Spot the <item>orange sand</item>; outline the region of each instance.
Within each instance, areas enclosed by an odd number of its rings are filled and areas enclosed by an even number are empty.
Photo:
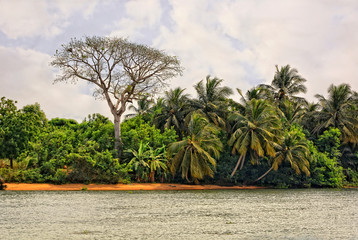
[[[122,184],[91,184],[87,185],[83,184],[67,184],[61,185],[30,183],[32,184],[20,183],[5,183],[7,186],[6,190],[27,191],[50,191],[54,190],[58,191],[69,190],[75,191],[78,190],[82,190],[83,188],[87,188],[87,190],[103,190],[107,191],[120,190],[124,191],[147,190],[226,190],[257,189],[261,189],[265,187],[249,186],[229,186],[207,185],[192,185],[178,184],[156,183],[144,183]]]

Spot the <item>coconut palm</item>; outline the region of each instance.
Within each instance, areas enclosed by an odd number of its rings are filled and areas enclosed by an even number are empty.
[[[132,168],[136,173],[137,180],[138,182],[147,177],[148,175],[148,170],[150,167],[148,163],[148,159],[150,158],[150,153],[146,150],[148,150],[148,143],[145,144],[141,141],[139,145],[139,149],[138,150],[132,149],[128,150],[128,152],[132,153],[133,157],[129,163],[129,166],[132,166]]]
[[[358,137],[358,112],[356,102],[355,94],[351,89],[350,85],[346,84],[342,84],[338,86],[334,86],[333,84],[329,87],[328,92],[329,94],[327,100],[324,96],[317,94],[316,96],[318,99],[321,106],[322,110],[316,113],[316,118],[319,124],[313,129],[313,133],[321,133],[325,129],[332,127],[338,128],[342,132],[341,140],[346,143],[351,143],[356,144]]]
[[[228,87],[222,87],[220,86],[223,80],[215,77],[211,79],[209,75],[206,77],[206,81],[205,86],[203,80],[194,85],[196,91],[199,98],[193,100],[193,104],[194,108],[198,110],[208,118],[214,124],[219,127],[225,128],[226,124],[225,120],[227,112],[228,106],[226,102],[228,96],[234,92]]]
[[[304,110],[303,116],[302,117],[299,122],[302,126],[310,132],[313,132],[313,130],[316,126],[316,121],[317,123],[316,117],[315,117],[317,113],[320,109],[320,105],[318,103],[312,102],[306,102],[306,103],[302,105]]]
[[[156,116],[154,121],[157,127],[162,129],[174,127],[176,131],[180,138],[182,138],[184,129],[184,120],[187,114],[191,111],[189,101],[189,95],[184,93],[185,89],[179,88],[169,90],[165,92],[164,104],[163,105],[160,113]]]
[[[128,107],[128,110],[130,110],[134,111],[134,113],[125,115],[125,118],[129,118],[134,117],[138,115],[142,115],[149,112],[150,108],[153,103],[152,99],[151,101],[148,96],[144,96],[136,102],[138,107],[134,107],[136,106],[132,104]]]
[[[241,90],[238,88],[236,88],[237,91],[241,97],[241,101],[243,105],[246,105],[247,102],[253,99],[270,99],[271,97],[271,92],[267,90],[269,89],[262,87],[258,86],[252,88],[245,93],[245,95],[243,95]]]
[[[276,72],[272,81],[271,85],[267,85],[263,84],[259,85],[272,91],[275,100],[280,101],[284,99],[290,99],[290,100],[303,102],[306,101],[302,98],[294,95],[301,93],[306,93],[307,89],[303,83],[307,81],[297,73],[299,72],[295,68],[291,68],[289,64],[280,68],[276,65]]]
[[[155,174],[164,176],[167,169],[167,162],[165,145],[164,144],[161,148],[153,149],[150,146],[149,149],[149,156],[148,163],[150,170],[149,179],[150,177],[151,182],[154,182],[155,180]]]
[[[240,97],[241,95],[240,102],[235,105],[235,110],[242,112],[244,112],[245,108],[245,107],[250,100],[255,99],[271,99],[271,93],[267,88],[257,86],[259,87],[254,87],[249,90],[244,94],[243,94],[241,89],[237,88],[236,87],[236,91],[239,93]]]
[[[281,144],[276,147],[276,153],[272,160],[272,164],[271,168],[256,180],[255,182],[260,180],[273,170],[277,170],[279,166],[283,162],[288,162],[298,175],[303,172],[308,176],[310,175],[309,166],[310,153],[308,145],[307,140],[295,132],[291,131],[285,133],[284,139]]]
[[[249,158],[253,164],[258,163],[259,157],[268,156],[275,156],[275,145],[280,142],[280,129],[281,127],[280,120],[273,107],[265,100],[253,99],[246,104],[244,114],[235,111],[229,118],[234,121],[233,129],[236,129],[229,140],[229,144],[234,147],[232,149],[232,154],[240,153],[240,156],[231,176],[233,176],[241,163],[240,170],[243,166],[247,155],[249,152]]]
[[[289,127],[294,123],[302,122],[301,121],[305,113],[305,109],[304,107],[301,103],[297,102],[293,102],[286,99],[285,99],[279,103],[279,106],[278,110],[282,117],[285,124],[285,126]]]
[[[197,112],[193,112],[188,123],[187,133],[187,137],[180,141],[171,144],[168,149],[169,156],[173,156],[170,162],[170,168],[173,175],[179,170],[182,174],[182,178],[188,180],[186,181],[191,182],[190,178],[196,182],[206,176],[213,177],[214,173],[213,169],[215,168],[216,164],[215,158],[218,159],[223,146],[219,138],[217,137],[218,129],[212,124],[204,116]]]

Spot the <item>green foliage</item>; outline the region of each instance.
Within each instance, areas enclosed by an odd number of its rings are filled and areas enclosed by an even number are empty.
[[[106,117],[102,115],[98,114],[89,115],[87,120],[85,119],[79,126],[77,134],[77,138],[82,142],[91,141],[96,141],[99,145],[99,150],[102,151],[108,150],[113,152],[114,146],[114,124]]]
[[[350,184],[348,185],[354,186],[358,186],[358,171],[355,171],[350,168],[349,168],[345,170],[344,170],[347,182]]]
[[[241,163],[240,170],[241,170],[245,162],[247,154],[250,161],[254,164],[258,164],[260,157],[269,156],[274,157],[276,153],[275,147],[281,140],[281,123],[273,107],[269,103],[268,101],[259,99],[260,100],[254,99],[248,102],[243,113],[235,112],[230,116],[233,123],[234,132],[228,142],[231,147],[232,145],[232,153],[234,154],[239,153],[240,157],[231,175],[233,176]]]
[[[337,160],[334,158],[329,158],[326,154],[318,152],[314,156],[314,160],[311,165],[312,165],[311,169],[311,178],[312,176],[311,182],[312,186],[325,187],[343,187],[345,180],[345,176],[343,172],[343,167],[339,166]]]
[[[38,136],[41,132],[43,128],[47,126],[47,120],[44,113],[40,108],[39,104],[28,105],[17,111],[13,101],[7,100],[3,97],[1,100],[0,119],[0,158],[9,158],[11,161],[11,165],[13,168],[12,160],[17,158],[22,152],[28,150],[30,147],[31,142],[35,142]]]
[[[78,125],[77,121],[72,119],[55,118],[50,120],[49,120],[48,124],[55,127],[60,128],[60,127],[69,128],[76,128]]]
[[[185,118],[191,111],[189,95],[184,93],[185,89],[179,87],[165,92],[165,97],[162,99],[158,99],[157,104],[152,108],[153,114],[153,122],[156,126],[158,128],[162,130],[162,133],[165,129],[169,129],[173,128],[176,132],[180,139],[182,139],[185,129],[185,123],[184,125]]]
[[[218,159],[223,146],[218,136],[219,131],[214,125],[209,123],[209,120],[199,113],[195,111],[191,116],[190,122],[188,124],[188,134],[187,138],[171,144],[168,149],[169,156],[173,156],[170,161],[170,169],[173,175],[179,170],[182,174],[182,178],[190,182],[189,178],[197,182],[207,176],[213,177],[216,164],[215,158]]]
[[[345,182],[345,176],[343,172],[343,167],[339,166],[338,162],[336,158],[329,158],[326,153],[319,152],[313,144],[310,147],[312,156],[311,169],[311,177],[310,181],[312,186],[323,187],[342,187]]]
[[[290,65],[282,66],[279,68],[276,64],[276,72],[272,81],[270,85],[260,85],[264,88],[271,90],[275,100],[280,101],[287,99],[297,102],[297,101],[301,102],[305,100],[300,97],[294,96],[300,93],[306,93],[307,89],[304,84],[307,81],[303,77],[299,75],[297,70],[295,68],[291,68]]]
[[[340,138],[344,143],[350,143],[357,144],[358,134],[358,120],[357,95],[351,90],[351,86],[347,84],[343,84],[336,86],[332,84],[328,90],[328,95],[329,93],[327,100],[324,96],[317,94],[316,96],[319,100],[322,110],[318,112],[316,112],[315,116],[318,123],[314,130],[315,133],[321,133],[323,129],[327,129],[330,127],[334,127],[339,129],[341,133]]]
[[[108,151],[98,152],[99,144],[93,141],[89,141],[84,145],[79,146],[76,153],[70,153],[68,157],[70,168],[68,176],[68,181],[73,182],[88,183],[93,182],[118,183],[121,178],[125,178],[127,173],[129,172],[128,166],[125,164],[119,164],[118,159],[113,158],[112,153]]]
[[[0,176],[4,177],[5,182],[18,182],[37,183],[41,183],[45,181],[45,180],[40,172],[39,168],[23,170],[23,169],[0,168]]]
[[[131,149],[138,150],[141,142],[146,143],[152,148],[155,149],[162,147],[163,145],[167,146],[169,144],[177,140],[176,130],[172,129],[165,129],[163,133],[158,129],[156,127],[145,122],[141,116],[137,116],[127,120],[121,124],[122,132],[122,138],[124,146],[124,149],[128,150]]]
[[[321,104],[309,104],[295,95],[305,91],[304,80],[288,65],[277,70],[272,86],[263,85],[250,89],[244,96],[238,88],[241,99],[240,104],[227,98],[232,92],[228,87],[221,87],[222,79],[206,77],[206,85],[202,80],[194,86],[198,94],[197,99],[192,99],[180,88],[167,91],[165,97],[160,99],[151,107],[150,95],[142,93],[138,108],[134,108],[138,115],[122,123],[123,161],[120,165],[114,146],[119,142],[114,136],[114,124],[107,118],[99,114],[91,114],[80,124],[74,120],[57,118],[47,121],[46,117],[38,104],[28,105],[18,110],[15,101],[2,97],[0,103],[0,177],[3,182],[48,182],[59,184],[74,182],[79,183],[129,183],[131,179],[144,182],[152,182],[169,180],[169,169],[172,174],[169,181],[180,182],[189,181],[227,185],[238,184],[260,184],[279,188],[296,187],[341,187],[345,185],[358,186],[357,122],[358,94],[350,89],[349,85],[330,86],[328,99],[318,95]],[[87,42],[71,42],[91,48],[102,39],[87,38]],[[73,57],[67,49],[55,59]],[[129,94],[138,85],[131,85],[121,89]],[[89,59],[87,55],[78,56],[85,62]],[[239,166],[240,174],[233,174]]]
[[[192,103],[194,109],[204,115],[210,122],[223,129],[228,129],[227,118],[228,111],[228,107],[226,103],[226,98],[233,93],[232,89],[226,86],[221,86],[223,80],[216,77],[212,78],[208,75],[205,80],[205,86],[203,79],[193,86],[197,92],[198,98],[193,100]]]
[[[348,145],[343,145],[341,148],[342,155],[340,159],[340,161],[343,167],[346,169],[350,168],[352,170],[358,172],[358,148],[357,150],[356,146]]]
[[[73,152],[77,145],[78,144],[75,131],[74,131],[69,128],[62,128],[58,129],[50,127],[47,131],[42,133],[38,138],[37,142],[32,144],[32,148],[28,155],[30,157],[30,161],[29,165],[33,167],[40,167],[44,165],[53,165],[53,170],[50,174],[54,173],[56,168],[63,168],[64,165],[68,164],[67,155],[72,152]]]
[[[166,178],[167,164],[165,145],[160,148],[154,149],[149,146],[149,143],[144,144],[141,141],[140,143],[138,151],[134,149],[127,150],[134,156],[131,160],[128,165],[130,165],[135,172],[137,181],[142,181],[142,180],[146,181],[150,180],[151,182],[155,182],[155,176],[156,174],[161,177],[161,182]]]
[[[320,135],[315,143],[316,147],[317,145],[317,150],[320,152],[326,153],[329,158],[336,158],[338,159],[341,155],[341,153],[339,149],[341,145],[341,143],[340,139],[341,133],[339,129],[335,128],[328,128],[330,129],[324,131],[322,135]]]
[[[309,148],[309,142],[306,138],[305,134],[303,133],[302,128],[294,124],[289,130],[284,133],[284,137],[282,143],[277,147],[277,151],[272,164],[274,170],[277,170],[279,165],[283,162],[288,162],[293,170],[298,174],[302,172],[309,176],[310,174],[309,168],[310,168],[309,163],[311,159]]]

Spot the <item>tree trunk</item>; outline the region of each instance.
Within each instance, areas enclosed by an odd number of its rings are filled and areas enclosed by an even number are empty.
[[[239,167],[241,160],[242,162],[243,155],[240,155],[240,158],[239,158],[237,163],[232,173],[231,172],[231,177],[233,177],[235,173],[236,172],[238,167]]]
[[[120,120],[120,116],[116,115],[114,115],[114,124],[115,142],[115,149],[118,154],[119,163],[121,159],[122,147],[121,132],[120,125],[121,121]]]
[[[155,181],[155,173],[153,170],[150,174],[150,179],[153,184]]]
[[[273,165],[270,169],[257,179],[253,182],[256,182],[260,180],[268,174],[273,168]]]
[[[10,159],[10,168],[13,169],[13,159]]]
[[[241,161],[240,171],[241,169],[242,171],[242,167],[243,168],[246,157],[246,152],[243,156],[243,157]]]

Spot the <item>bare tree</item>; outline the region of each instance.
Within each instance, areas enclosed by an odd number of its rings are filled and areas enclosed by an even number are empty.
[[[155,94],[166,85],[166,80],[182,74],[182,70],[179,60],[174,56],[169,56],[162,51],[143,45],[132,43],[125,39],[113,37],[84,37],[84,39],[73,39],[67,44],[63,44],[60,50],[57,50],[50,65],[61,69],[61,74],[57,76],[55,82],[62,81],[68,82],[82,80],[87,81],[97,86],[94,92],[94,97],[105,99],[114,117],[115,135],[115,148],[118,152],[118,156],[121,157],[121,133],[120,128],[121,116],[126,110],[127,104],[139,99],[144,94]]]

